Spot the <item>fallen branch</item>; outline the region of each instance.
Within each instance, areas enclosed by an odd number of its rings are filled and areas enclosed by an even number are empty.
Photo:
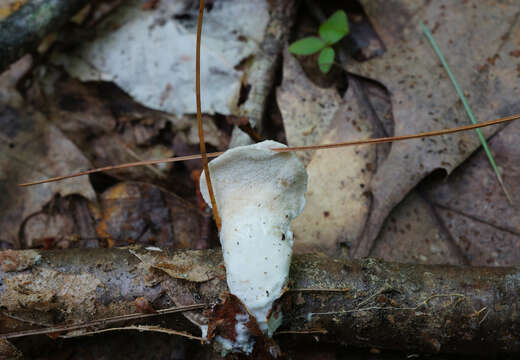
[[[294,20],[297,8],[297,2],[290,0],[283,0],[279,1],[270,2],[270,18],[264,35],[264,39],[260,46],[260,51],[253,59],[250,65],[246,67],[242,92],[243,90],[246,94],[244,103],[238,105],[238,116],[243,116],[249,119],[251,126],[259,130],[263,129],[262,121],[264,118],[269,95],[275,81],[275,76],[284,46],[286,45],[289,32]]]
[[[373,259],[347,261],[312,255],[299,255],[293,259],[291,271],[291,288],[279,300],[285,319],[276,338],[291,336],[298,340],[304,340],[310,335],[326,342],[423,352],[486,353],[519,352],[520,322],[519,304],[520,267],[492,268],[396,264]],[[61,251],[0,251],[0,302],[4,313],[0,319],[0,330],[5,338],[10,333],[40,327],[85,323],[97,319],[136,313],[138,309],[134,301],[140,297],[145,297],[156,310],[172,307],[172,300],[179,306],[216,303],[220,294],[227,289],[219,250],[179,251],[168,255],[162,252],[133,249],[84,249]],[[193,310],[189,314],[203,323],[205,317],[201,311]],[[88,330],[95,331],[104,326],[98,322]]]
[[[45,35],[57,29],[67,22],[73,15],[89,2],[88,0],[30,0],[30,1],[8,17],[0,22],[0,73],[4,71],[7,67],[25,54],[35,50]]]

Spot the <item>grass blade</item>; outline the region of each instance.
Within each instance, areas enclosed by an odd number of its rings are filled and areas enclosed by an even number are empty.
[[[419,23],[425,35],[428,39],[432,47],[436,53],[451,81],[463,105],[468,116],[473,124],[477,124],[475,117],[464,95],[442,53],[433,36],[427,27],[421,22]],[[512,199],[504,183],[498,167],[485,138],[480,129],[475,130],[482,145],[499,183],[510,204],[513,205]]]

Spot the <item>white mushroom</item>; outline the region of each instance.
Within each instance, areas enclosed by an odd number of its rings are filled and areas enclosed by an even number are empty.
[[[220,237],[227,274],[227,281],[230,291],[240,299],[256,319],[261,329],[270,336],[281,323],[281,317],[276,319],[268,318],[274,301],[280,297],[287,282],[292,253],[293,235],[290,229],[290,223],[303,209],[305,202],[304,196],[307,182],[306,170],[300,160],[292,153],[273,152],[271,148],[285,147],[285,145],[272,141],[265,141],[257,144],[237,147],[227,151],[209,164],[216,200],[222,223]],[[210,204],[204,173],[200,178],[201,191],[206,202]]]

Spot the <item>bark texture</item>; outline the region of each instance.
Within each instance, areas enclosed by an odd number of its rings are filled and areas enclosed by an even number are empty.
[[[0,22],[0,72],[2,72],[11,64],[28,52],[32,51],[36,48],[43,37],[50,32],[56,30],[78,11],[89,2],[87,0],[31,0],[4,20]]]
[[[279,63],[284,45],[286,45],[289,32],[294,20],[297,7],[297,2],[289,0],[271,2],[270,19],[266,31],[264,41],[260,44],[261,50],[250,65],[247,67],[242,91],[245,92],[245,98],[243,103],[239,104],[238,115],[249,118],[251,125],[259,130],[262,130],[262,123],[269,94],[270,94],[275,80],[275,74],[279,67]]]
[[[300,255],[293,258],[290,287],[279,301],[284,316],[283,323],[275,337],[295,336],[295,341],[316,337],[321,341],[353,345],[421,352],[482,353],[520,352],[520,267],[494,268],[399,264],[370,259],[348,261],[313,255]],[[138,249],[82,249],[62,251],[6,251],[0,253],[0,303],[2,307],[0,330],[4,337],[10,338],[13,332],[50,326],[92,321],[101,318],[139,312],[139,304],[145,299],[157,310],[176,305],[215,304],[222,293],[227,289],[220,250],[161,252]],[[205,324],[208,309],[190,311],[190,320]]]

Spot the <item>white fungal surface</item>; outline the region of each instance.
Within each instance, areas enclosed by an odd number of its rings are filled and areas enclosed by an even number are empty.
[[[220,237],[227,274],[227,281],[230,291],[239,298],[256,318],[261,329],[270,336],[281,323],[281,317],[267,319],[274,301],[280,297],[287,282],[292,253],[293,235],[290,229],[290,221],[303,211],[307,178],[304,166],[294,154],[274,152],[271,148],[285,147],[285,145],[272,141],[266,141],[257,144],[232,148],[210,163],[210,172],[218,209],[222,222]],[[210,204],[204,172],[200,180],[202,194],[207,203]]]

